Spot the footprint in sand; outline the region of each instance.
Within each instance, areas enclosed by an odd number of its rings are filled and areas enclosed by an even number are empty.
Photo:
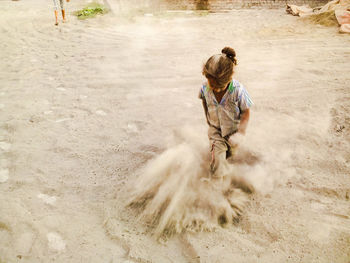
[[[66,245],[62,238],[59,234],[54,232],[51,232],[47,234],[48,244],[50,249],[56,251],[56,252],[60,252],[64,250],[66,246]]]
[[[7,169],[4,169],[0,170],[0,183],[4,183],[8,180],[9,176],[9,170]]]
[[[42,199],[42,200],[45,204],[54,205],[56,201],[57,200],[55,196],[51,196],[44,194],[41,193],[36,196],[40,199]]]
[[[50,111],[46,111],[42,112],[45,114],[43,115],[48,115],[53,113],[53,111],[49,110]]]

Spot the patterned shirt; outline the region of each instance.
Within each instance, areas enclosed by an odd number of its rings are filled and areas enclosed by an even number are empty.
[[[204,99],[207,105],[208,109],[207,119],[211,126],[221,130],[221,136],[223,137],[230,136],[238,130],[238,126],[240,121],[240,116],[241,112],[251,107],[253,103],[246,89],[236,80],[232,80],[226,92],[222,98],[220,103],[218,103],[213,92],[209,87],[208,83],[205,83],[202,87],[199,94],[199,99]]]

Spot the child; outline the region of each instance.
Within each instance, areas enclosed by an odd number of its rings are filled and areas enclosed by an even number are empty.
[[[59,7],[60,5],[61,9],[63,21],[64,22],[66,21],[65,16],[65,9],[64,0],[53,0],[55,9],[55,17],[56,21],[55,24],[57,27],[58,23],[58,15]],[[66,1],[69,2],[69,0]]]
[[[211,172],[217,176],[221,174],[221,169],[227,164],[226,159],[234,154],[234,151],[237,146],[236,138],[238,134],[244,135],[247,127],[250,113],[249,109],[253,103],[244,87],[237,80],[233,80],[234,67],[237,63],[235,51],[229,47],[225,47],[220,54],[214,55],[209,58],[203,68],[202,74],[209,80],[202,86],[199,96],[202,101],[208,125],[209,125],[208,135],[211,149],[211,165],[210,163]]]

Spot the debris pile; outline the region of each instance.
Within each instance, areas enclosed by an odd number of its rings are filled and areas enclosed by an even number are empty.
[[[338,25],[340,26],[339,33],[350,33],[350,0],[334,0],[329,2],[325,5],[321,7],[312,8],[305,6],[287,5],[286,12],[295,16],[306,17],[309,21],[326,26],[331,26]]]

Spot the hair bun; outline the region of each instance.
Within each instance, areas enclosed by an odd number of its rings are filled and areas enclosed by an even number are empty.
[[[229,47],[224,47],[221,52],[223,53],[221,54],[225,54],[235,65],[237,64],[236,55],[236,54],[233,48]]]

